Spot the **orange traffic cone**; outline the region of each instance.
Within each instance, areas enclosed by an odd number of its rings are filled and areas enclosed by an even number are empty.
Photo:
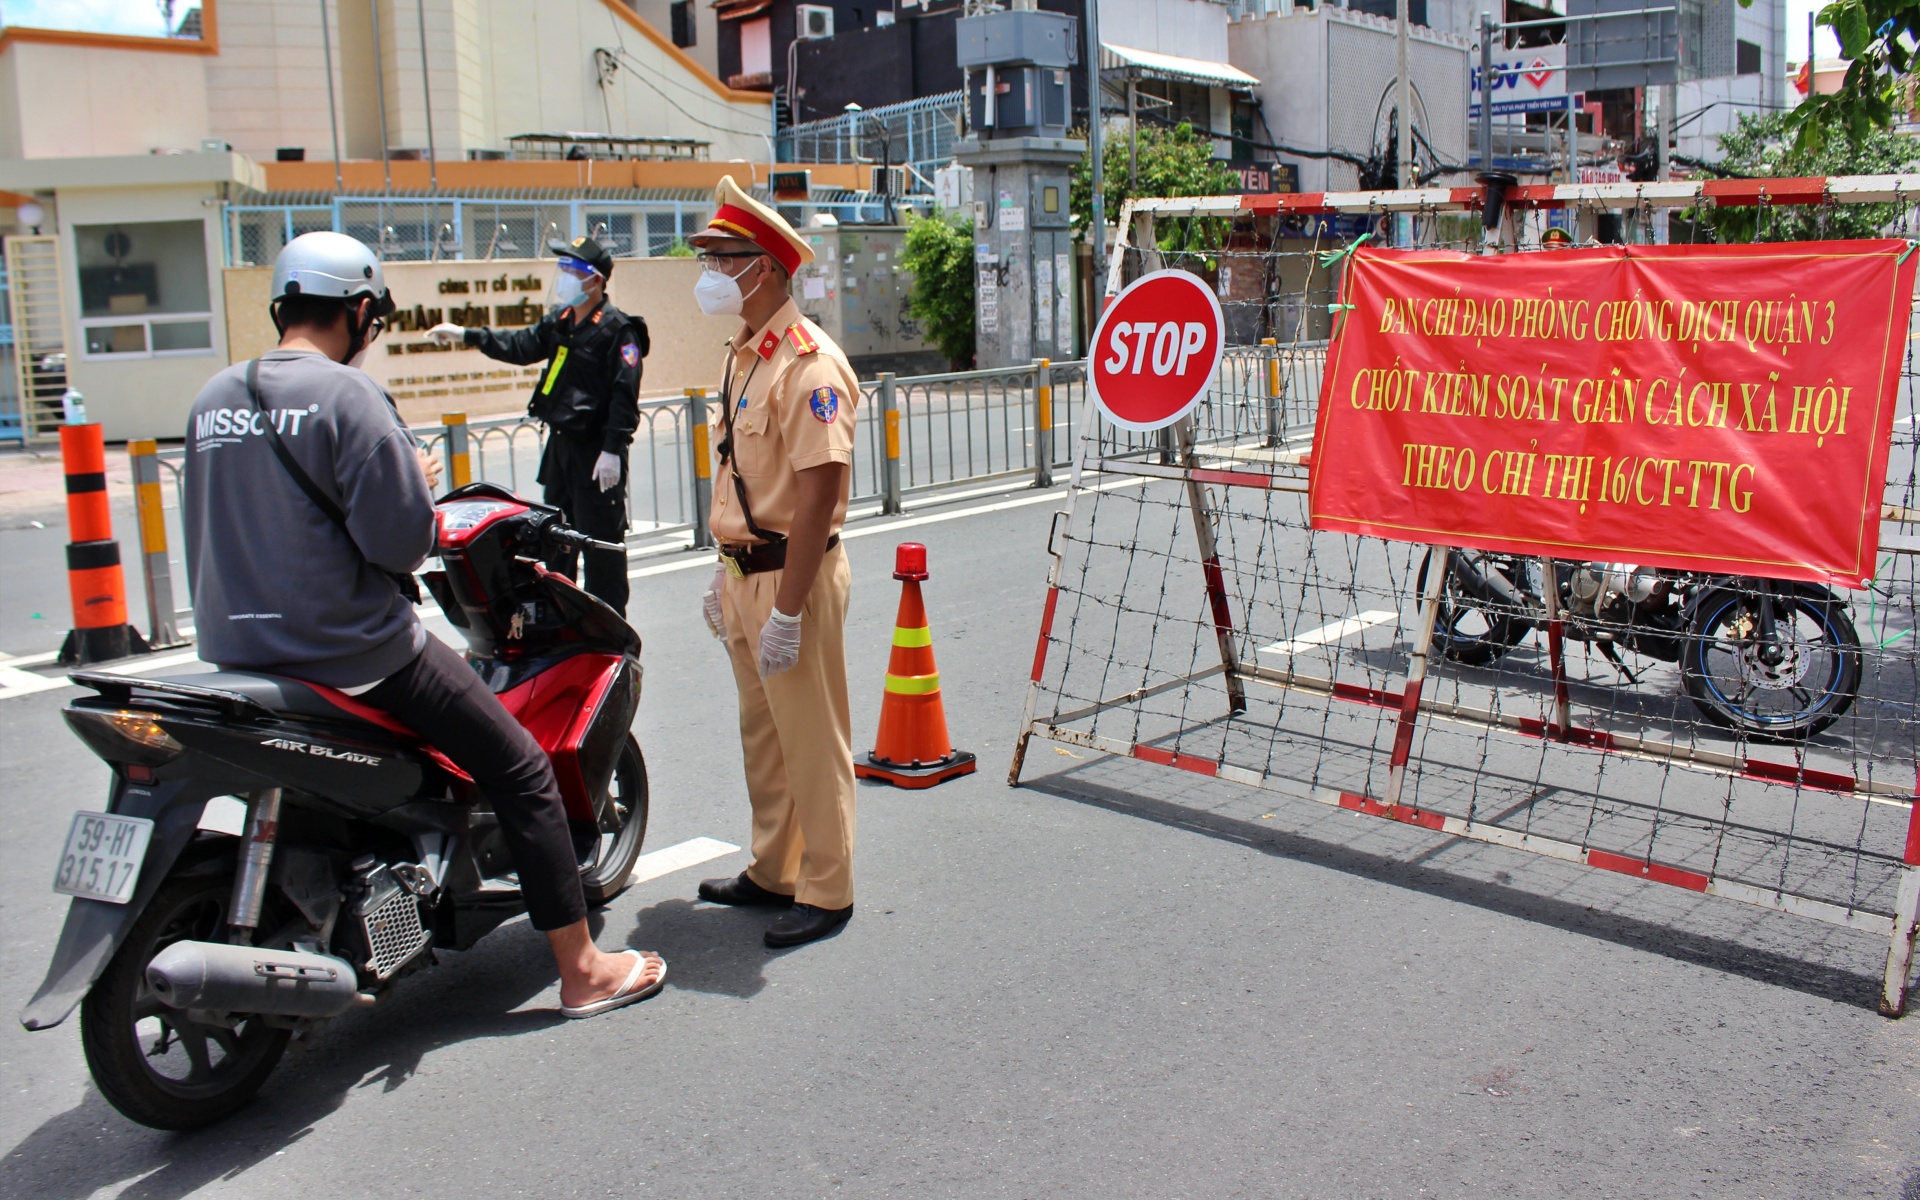
[[[855,762],[857,777],[877,779],[905,788],[927,788],[951,778],[975,772],[975,755],[951,748],[930,634],[919,585],[927,577],[925,545],[905,542],[897,547],[895,577],[903,583],[875,748]]]

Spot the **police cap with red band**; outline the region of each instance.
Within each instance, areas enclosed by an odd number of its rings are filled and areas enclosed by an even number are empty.
[[[714,194],[714,201],[718,207],[707,228],[689,237],[689,243],[698,247],[715,239],[724,238],[748,241],[769,254],[791,275],[814,258],[812,250],[784,219],[770,207],[754,199],[739,188],[731,176],[725,176],[719,181]]]

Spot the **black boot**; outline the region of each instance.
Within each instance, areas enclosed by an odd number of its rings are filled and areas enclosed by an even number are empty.
[[[757,884],[743,871],[737,878],[705,880],[698,887],[698,898],[708,902],[733,906],[790,906],[793,901],[793,896],[770,891]]]
[[[834,911],[811,905],[796,903],[774,920],[765,933],[764,940],[769,948],[785,948],[813,941],[833,934],[848,921],[853,911],[852,905]]]

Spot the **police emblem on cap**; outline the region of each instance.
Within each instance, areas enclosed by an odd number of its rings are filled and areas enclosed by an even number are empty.
[[[832,423],[836,417],[839,399],[835,390],[831,387],[822,387],[814,390],[810,398],[810,405],[813,415],[823,423]]]
[[[621,359],[626,366],[631,368],[637,366],[640,360],[639,348],[635,342],[629,341],[622,345],[620,352]]]

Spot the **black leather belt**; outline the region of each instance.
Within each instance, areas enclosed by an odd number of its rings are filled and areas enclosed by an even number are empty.
[[[720,545],[718,550],[722,563],[732,576],[739,578],[754,574],[783,569],[786,562],[788,542],[784,539],[745,546]],[[840,543],[840,535],[835,534],[829,537],[825,549],[828,553]]]

